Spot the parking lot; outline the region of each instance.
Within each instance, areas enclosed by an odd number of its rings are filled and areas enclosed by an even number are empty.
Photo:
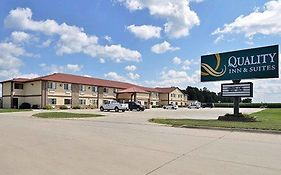
[[[101,112],[107,116],[98,118],[76,119],[44,119],[31,117],[31,115],[40,111],[0,114],[0,175],[39,175],[50,174],[59,175],[63,174],[74,175],[111,174],[150,175],[193,174],[209,174],[213,175],[224,174],[281,174],[281,135],[225,131],[174,128],[148,123],[147,120],[151,118],[187,118],[210,119],[226,113],[231,113],[233,109],[180,109],[176,111],[159,109],[153,109],[142,112],[127,112],[123,113]],[[70,112],[101,113],[97,110],[70,110]],[[240,109],[248,114],[261,109]]]

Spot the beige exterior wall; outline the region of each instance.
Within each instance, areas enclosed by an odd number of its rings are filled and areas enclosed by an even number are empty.
[[[41,96],[38,96],[34,97],[24,97],[23,102],[22,100],[22,104],[24,102],[29,103],[32,105],[30,106],[35,105],[39,105],[37,106],[41,107]],[[20,101],[19,104],[21,104]]]
[[[160,104],[161,106],[166,105],[168,104],[169,96],[169,94],[165,93],[161,93],[159,94]]]
[[[116,91],[119,91],[123,89],[118,89],[107,87],[107,92],[104,92],[104,87],[98,87],[98,92],[92,92],[92,86],[88,85],[84,85],[85,87],[85,91],[80,91],[80,84],[71,84],[71,90],[64,90],[64,82],[56,82],[56,88],[52,89],[48,89],[48,82],[43,81],[35,81],[31,82],[24,83],[23,90],[18,90],[14,89],[14,97],[18,99],[20,105],[24,102],[30,103],[32,105],[39,105],[40,108],[48,104],[48,99],[52,98],[56,98],[56,104],[52,105],[57,107],[64,105],[64,99],[71,99],[72,104],[66,105],[70,107],[78,105],[84,107],[94,106],[99,107],[103,104],[104,100],[112,100],[117,98]],[[147,93],[137,93],[136,97],[136,101],[137,101],[149,108],[154,106],[165,105],[169,103],[177,103],[179,106],[187,104],[187,98],[179,89],[175,89],[174,91],[168,94],[162,93],[153,92]],[[3,96],[7,95],[11,96],[11,82],[3,83]],[[125,93],[123,94],[118,94],[118,98],[122,101],[131,101],[131,93]],[[3,107],[11,107],[11,98],[5,97],[7,98],[3,98]],[[80,104],[80,99],[84,99],[87,103],[84,105]],[[43,106],[40,105],[43,101]],[[45,97],[45,91],[46,93],[46,100]]]
[[[179,106],[186,106],[187,104],[187,96],[180,91],[179,89],[175,89],[175,90],[169,93],[170,94],[166,93],[161,93],[159,97],[160,97],[160,105],[162,105],[173,104],[171,103],[176,104]]]
[[[3,108],[11,108],[11,98],[9,97],[4,97],[2,98],[3,102],[2,101],[3,104]]]
[[[170,93],[169,94],[170,97],[169,98],[170,105],[171,103],[176,104],[179,106],[186,106],[187,104],[187,100],[185,94],[184,94],[178,89],[176,89]]]
[[[69,90],[64,90],[64,83],[60,82],[55,82],[56,84],[56,88],[52,89],[48,88],[47,93],[47,96],[66,96],[71,97],[72,94],[70,93],[73,91]],[[46,86],[48,87],[48,85]]]
[[[11,82],[6,82],[2,84],[3,92],[2,96],[9,95],[11,95]]]

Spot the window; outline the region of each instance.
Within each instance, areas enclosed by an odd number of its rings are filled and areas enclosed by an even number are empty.
[[[103,91],[104,93],[108,93],[108,88],[104,88]]]
[[[97,104],[97,100],[93,99],[89,100],[89,102],[92,106],[93,105]]]
[[[98,87],[96,86],[92,86],[92,92],[96,93],[98,89]]]
[[[176,94],[171,94],[171,97],[176,97]]]
[[[66,105],[70,105],[71,103],[71,99],[64,99],[64,104]]]
[[[14,85],[15,89],[23,89],[23,84],[15,83],[15,87]]]
[[[179,93],[178,98],[182,98],[182,95],[180,94]]]
[[[56,103],[56,98],[49,98],[48,100],[48,104],[55,105]]]
[[[64,90],[71,90],[71,84],[64,84]]]
[[[54,82],[48,82],[48,89],[56,89],[56,83]]]
[[[80,106],[81,105],[86,105],[86,99],[79,99]]]
[[[80,85],[80,91],[84,92],[85,90],[85,85]]]

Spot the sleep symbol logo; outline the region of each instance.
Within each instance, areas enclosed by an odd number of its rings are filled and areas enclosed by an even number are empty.
[[[218,70],[220,66],[221,62],[221,59],[219,54],[215,54],[216,62],[216,66],[217,67],[213,68],[209,65],[205,63],[201,63],[201,69],[202,67],[201,75],[204,76],[220,77],[222,77],[226,72],[226,68],[225,64],[224,66],[219,72]]]

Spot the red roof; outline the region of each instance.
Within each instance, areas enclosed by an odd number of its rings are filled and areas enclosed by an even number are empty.
[[[117,92],[120,93],[149,93],[141,88],[137,87],[131,87],[129,88],[128,88],[124,90]]]
[[[161,93],[169,93],[175,90],[176,89],[178,88],[176,87],[162,88],[157,88],[159,87],[155,88],[156,89]]]
[[[142,91],[142,93],[153,92],[165,93],[169,93],[176,89],[176,87],[166,88],[154,88],[144,87],[128,83],[117,81],[100,79],[98,78],[88,77],[75,75],[62,73],[56,73],[32,79],[21,78],[17,78],[5,81],[1,83],[12,81],[17,82],[29,82],[41,80],[48,81],[62,82],[69,83],[81,84],[97,86],[106,87],[111,87],[121,89],[136,91]]]
[[[8,80],[2,82],[2,83],[7,82],[25,82],[29,80],[28,78],[16,78]]]

